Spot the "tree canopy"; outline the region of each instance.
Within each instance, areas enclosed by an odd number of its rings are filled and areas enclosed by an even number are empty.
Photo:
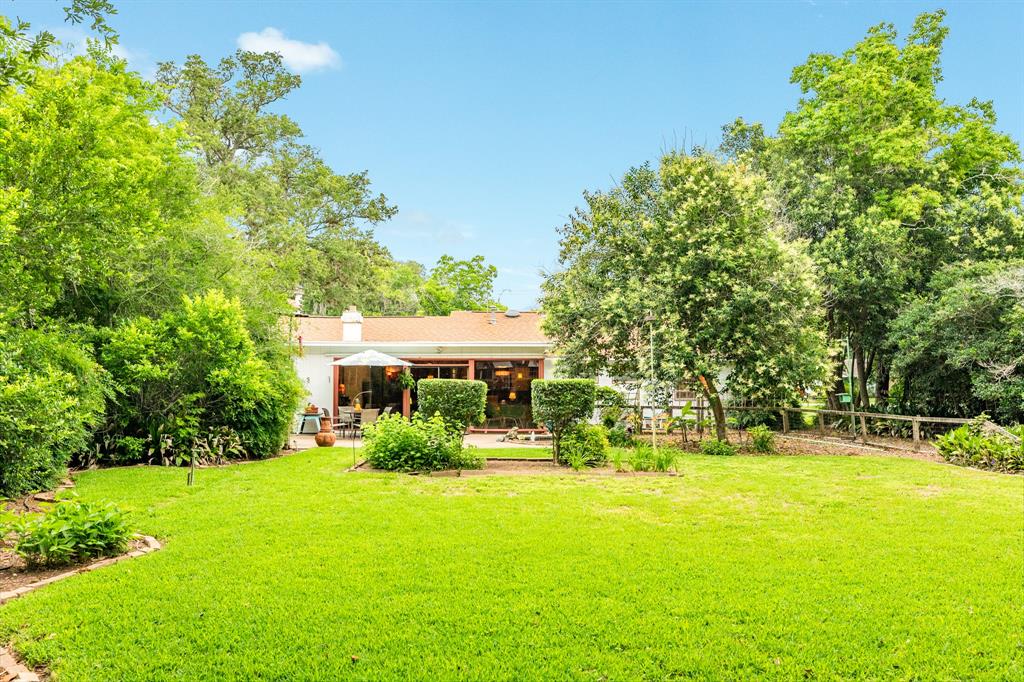
[[[586,204],[562,230],[560,266],[544,285],[545,328],[562,350],[562,370],[572,375],[592,376],[602,371],[613,377],[654,378],[662,382],[693,382],[700,386],[714,409],[719,438],[724,438],[725,420],[720,392],[727,390],[736,397],[769,402],[791,400],[823,376],[825,351],[819,296],[812,264],[798,244],[786,242],[764,190],[764,180],[737,163],[724,163],[707,153],[665,155],[657,172],[646,166],[630,170],[614,190],[585,194]]]
[[[822,279],[831,338],[849,341],[861,381],[858,396],[861,407],[870,406],[867,381],[874,357],[879,399],[886,401],[893,350],[888,343],[890,327],[903,306],[925,291],[933,275],[947,264],[964,258],[979,260],[1015,257],[1024,247],[1024,221],[1021,210],[1023,193],[1020,147],[1008,136],[995,130],[996,116],[991,102],[972,100],[964,105],[949,104],[935,90],[942,77],[940,56],[947,33],[942,12],[920,14],[902,44],[893,25],[884,23],[871,28],[863,40],[840,55],[814,54],[794,70],[792,78],[803,94],[795,110],[786,115],[775,139],[766,140],[744,125],[731,126],[725,140],[764,167],[792,225],[793,237],[808,239]],[[739,141],[744,133],[753,133],[745,151]]]

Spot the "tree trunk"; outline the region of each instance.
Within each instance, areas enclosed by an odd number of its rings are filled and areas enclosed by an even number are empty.
[[[891,366],[887,359],[880,356],[876,373],[876,396],[878,405],[888,406],[890,382],[890,372]]]
[[[857,376],[857,400],[852,404],[857,405],[866,410],[870,408],[870,399],[868,394],[867,371],[863,346],[857,344],[854,349],[853,353]]]
[[[553,464],[557,466],[559,463],[559,439],[558,435],[559,435],[556,431],[552,430],[552,442]]]
[[[726,441],[726,417],[721,399],[713,383],[704,376],[699,376],[699,380],[703,388],[706,397],[714,415],[716,431],[716,436],[719,441]]]
[[[833,386],[826,391],[827,409],[836,410],[844,409],[839,400],[838,395],[845,392],[844,372],[845,362],[845,354],[839,354],[833,359],[834,365],[833,382]],[[834,314],[832,309],[828,308],[826,312],[828,327],[828,338],[832,339],[836,338],[835,333]]]

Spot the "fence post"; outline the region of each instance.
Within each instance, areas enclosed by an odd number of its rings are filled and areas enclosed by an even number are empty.
[[[860,414],[859,418],[861,433],[861,439],[863,443],[867,444],[866,435],[866,420],[864,416]]]
[[[818,418],[819,430],[823,436],[825,432],[825,427],[824,416],[820,411],[818,414]]]
[[[920,445],[920,423],[919,419],[914,418],[912,422],[913,446],[915,450],[919,449]]]
[[[782,430],[783,434],[787,434],[789,431],[789,421],[788,412],[784,409],[780,411],[782,418]]]

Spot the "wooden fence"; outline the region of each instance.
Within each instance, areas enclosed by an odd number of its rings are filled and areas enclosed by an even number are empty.
[[[919,449],[922,441],[921,432],[921,424],[962,425],[972,423],[974,419],[960,418],[934,417],[883,413],[795,407],[755,407],[734,406],[725,408],[726,412],[733,411],[755,411],[781,414],[782,434],[790,433],[790,413],[817,414],[818,429],[824,434],[826,415],[849,419],[853,435],[856,439],[859,423],[859,436],[862,443],[867,444],[867,420],[872,419],[884,421],[902,421],[911,423],[913,446],[914,451]],[[985,421],[983,425],[986,431],[999,433],[1018,443],[1019,438],[1005,429],[989,421]],[[891,444],[885,444],[889,447],[900,448]]]

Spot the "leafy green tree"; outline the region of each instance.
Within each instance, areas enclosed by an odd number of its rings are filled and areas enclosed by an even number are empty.
[[[949,267],[939,272],[931,283],[929,294],[906,308],[893,325],[891,341],[895,348],[894,365],[900,379],[898,394],[902,407],[910,411],[969,417],[985,412],[1006,423],[1024,422],[1024,261],[1017,260],[1003,263],[990,261]]]
[[[799,244],[783,241],[761,179],[735,163],[722,163],[709,154],[671,154],[663,158],[658,173],[645,166],[630,170],[614,190],[585,194],[586,204],[562,230],[560,269],[544,282],[545,331],[555,339],[562,355],[561,369],[570,375],[593,376],[601,372],[617,377],[641,379],[654,375],[658,382],[689,381],[700,385],[714,412],[718,438],[725,439],[725,418],[721,394],[724,389],[741,398],[768,403],[789,401],[824,376],[825,346],[817,287],[812,264]],[[655,346],[653,365],[650,344]]]
[[[992,103],[973,100],[965,105],[949,104],[937,95],[936,87],[942,76],[939,60],[948,29],[942,24],[944,12],[920,14],[902,45],[892,24],[880,24],[870,29],[863,40],[840,55],[814,54],[793,71],[792,81],[799,86],[803,95],[796,109],[785,116],[775,140],[759,141],[754,131],[741,125],[727,131],[728,151],[741,154],[768,172],[792,225],[792,236],[809,240],[823,280],[830,338],[849,342],[860,379],[858,397],[861,407],[869,407],[867,380],[874,363],[880,399],[885,400],[893,348],[887,344],[891,323],[908,300],[924,289],[933,274],[945,264],[962,258],[1001,259],[1019,254],[1024,246],[1024,223],[1021,212],[1023,190],[1020,148],[1010,137],[995,130],[996,118]],[[842,366],[837,362],[831,402],[842,388]]]
[[[0,92],[7,88],[30,83],[38,69],[51,59],[51,50],[57,43],[55,36],[48,31],[41,31],[30,37],[31,24],[19,19],[12,20],[0,14]],[[118,35],[107,22],[108,15],[116,15],[116,10],[109,0],[73,0],[70,4],[64,7],[65,17],[69,23],[79,24],[88,19],[93,32],[99,35],[104,46],[108,48],[118,43]]]
[[[0,155],[0,184],[7,188],[5,246],[0,275],[6,296],[0,305],[30,324],[43,314],[108,325],[125,306],[137,312],[163,297],[170,274],[163,266],[177,262],[190,269],[180,279],[195,280],[196,269],[171,254],[170,242],[194,249],[180,240],[180,233],[193,230],[203,210],[193,163],[181,153],[182,136],[173,126],[153,124],[152,115],[159,109],[156,89],[125,70],[123,62],[77,57],[59,68],[41,70],[29,85],[0,94],[0,130],[4,130],[4,154]]]
[[[372,226],[392,217],[396,211],[383,195],[373,195],[367,172],[338,174],[323,161],[316,149],[301,142],[302,130],[294,120],[271,109],[301,85],[301,77],[286,70],[279,54],[240,51],[212,66],[196,55],[189,56],[181,66],[168,62],[160,65],[157,78],[167,92],[165,103],[168,110],[184,121],[196,146],[202,168],[217,196],[236,210],[248,244],[274,256],[276,287],[289,291],[302,284],[307,312],[338,314],[352,303],[369,312],[385,312],[377,308],[394,299],[388,287],[403,279],[390,276],[396,265],[388,251],[373,238]]]
[[[468,260],[457,260],[446,254],[440,258],[421,288],[420,302],[423,313],[429,315],[447,315],[456,310],[486,310],[490,308],[505,309],[494,300],[493,286],[497,273],[497,268],[485,262],[483,256],[477,255]]]

